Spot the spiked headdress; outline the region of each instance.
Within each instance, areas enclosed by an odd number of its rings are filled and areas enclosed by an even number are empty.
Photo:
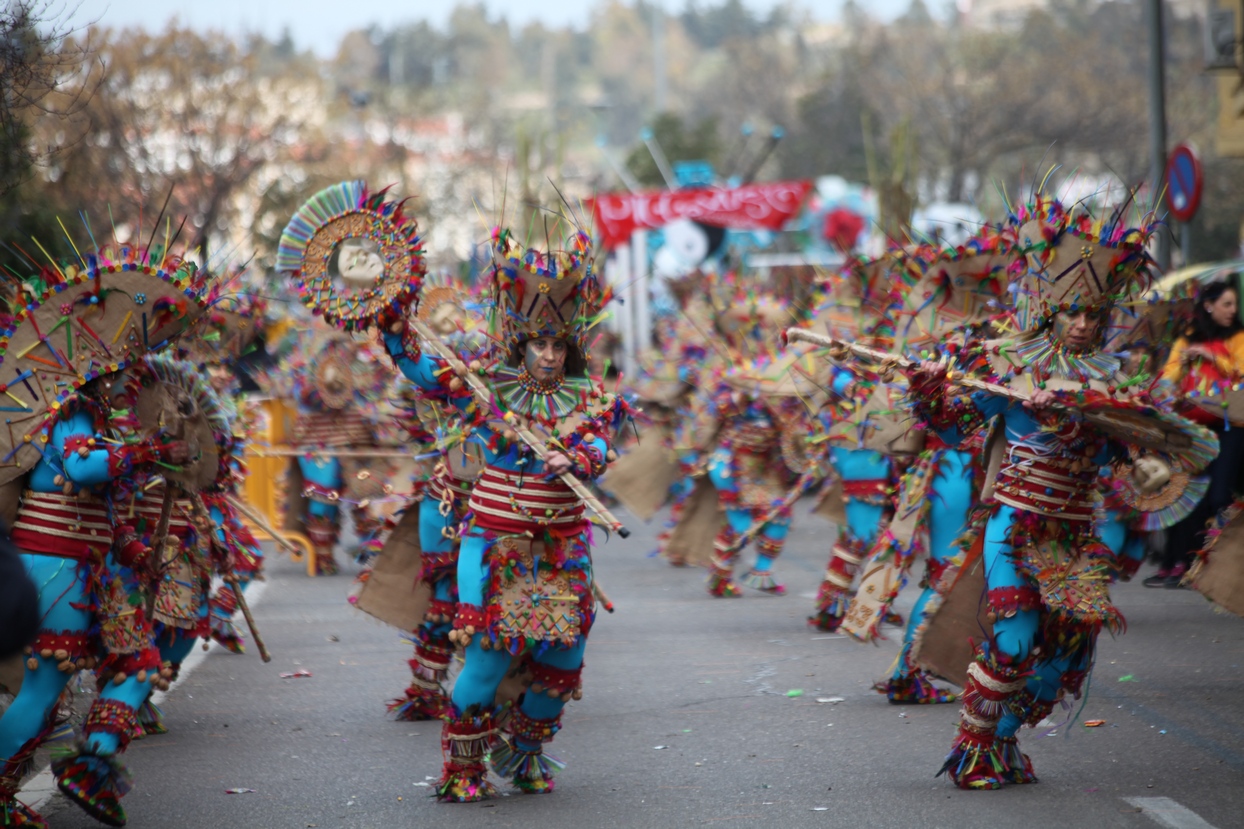
[[[495,229],[492,238],[494,268],[491,289],[493,304],[490,333],[512,351],[527,340],[539,337],[556,337],[572,344],[586,362],[589,357],[589,330],[602,318],[602,310],[609,297],[595,272],[592,240],[585,232],[577,231],[571,235],[564,250],[542,252],[522,245],[507,230]]]

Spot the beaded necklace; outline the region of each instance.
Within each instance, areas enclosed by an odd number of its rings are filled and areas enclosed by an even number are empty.
[[[493,386],[505,409],[512,412],[533,417],[543,422],[551,422],[570,415],[583,406],[592,393],[591,382],[585,377],[568,377],[564,375],[555,381],[541,382],[532,378],[525,368],[519,369],[507,366],[500,366],[493,370]]]

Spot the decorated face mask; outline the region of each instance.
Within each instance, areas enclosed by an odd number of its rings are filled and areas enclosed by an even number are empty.
[[[353,282],[371,282],[383,275],[384,263],[371,240],[349,239],[342,243],[338,255],[338,271],[344,279]]]

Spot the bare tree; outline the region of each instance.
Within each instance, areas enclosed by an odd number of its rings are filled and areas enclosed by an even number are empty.
[[[35,119],[52,120],[63,130],[67,119],[82,107],[94,90],[93,84],[76,83],[72,95],[53,95],[83,69],[91,54],[89,43],[76,44],[71,40],[70,12],[54,10],[52,0],[7,0],[0,12],[0,195],[7,194],[27,178],[35,165],[46,160],[53,147],[43,146],[32,140],[31,127]]]
[[[293,144],[303,126],[319,113],[321,105],[319,73],[292,64],[277,72],[260,71],[255,51],[221,35],[171,27],[159,35],[133,30],[100,32],[98,76],[83,77],[82,84],[99,83],[98,92],[78,116],[89,129],[88,139],[65,151],[52,172],[63,194],[71,194],[76,202],[66,207],[110,205],[115,221],[135,227],[154,220],[167,199],[167,215],[188,219],[184,242],[206,254],[209,241],[225,234],[239,210],[238,201],[257,172]]]

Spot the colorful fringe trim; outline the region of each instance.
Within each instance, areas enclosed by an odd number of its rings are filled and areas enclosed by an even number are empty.
[[[528,794],[551,793],[554,789],[554,776],[565,769],[566,764],[557,758],[544,753],[542,746],[533,752],[524,751],[516,748],[510,740],[504,740],[492,751],[490,762],[494,771],[500,776],[510,779],[515,787]]]
[[[1023,663],[1017,666],[1009,665],[995,657],[985,645],[977,648],[975,660],[969,665],[967,679],[962,696],[959,730],[951,750],[937,776],[947,774],[960,789],[998,789],[1007,782],[1005,774],[1009,769],[996,738],[996,728],[1013,696],[1025,687],[1028,674]]]
[[[786,591],[784,586],[776,581],[771,571],[760,571],[752,570],[744,576],[743,581],[744,584],[755,589],[775,595],[784,595]]]
[[[168,733],[168,727],[164,724],[163,711],[147,699],[138,710],[138,719],[143,736],[159,735]]]
[[[394,715],[396,720],[406,722],[425,721],[442,719],[450,710],[449,700],[440,685],[424,686],[421,679],[415,678],[405,692],[405,697],[394,700],[388,704],[387,710]]]

